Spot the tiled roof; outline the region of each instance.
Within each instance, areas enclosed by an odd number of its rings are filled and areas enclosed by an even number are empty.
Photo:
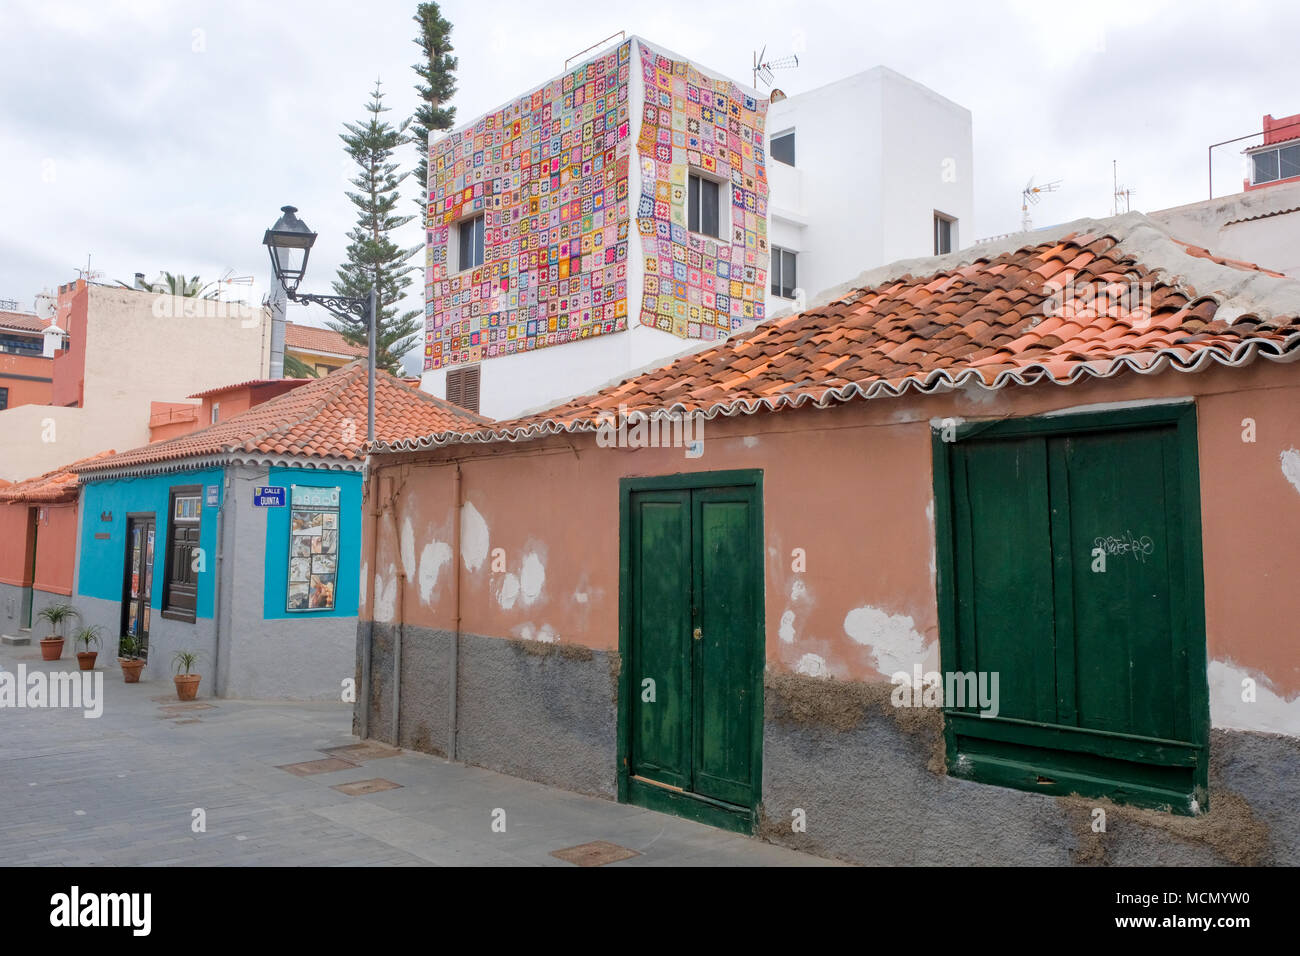
[[[218,456],[229,459],[262,461],[282,457],[360,461],[364,456],[367,422],[367,379],[365,363],[354,362],[337,371],[303,385],[219,423],[183,436],[137,448],[95,462],[93,472],[154,465],[185,458]],[[488,425],[491,421],[405,385],[382,370],[377,375],[375,405],[376,437],[387,442],[407,437]]]
[[[350,342],[340,333],[330,328],[319,328],[286,321],[285,336],[285,346],[312,352],[357,357],[368,355],[368,348]]]
[[[41,333],[49,323],[33,314],[0,311],[0,327],[7,329],[33,333]]]
[[[1041,232],[1019,235],[1008,242],[942,257],[898,263],[869,273],[800,314],[772,319],[717,345],[541,413],[479,429],[379,445],[379,449],[409,450],[452,442],[522,440],[555,432],[592,430],[612,412],[700,412],[710,417],[901,395],[910,390],[927,393],[971,385],[988,389],[1050,381],[1061,384],[1126,372],[1199,371],[1216,363],[1238,367],[1260,356],[1275,359],[1300,349],[1300,283],[1242,264],[1231,264],[1175,241],[1144,216],[1135,213],[1099,222],[1087,220],[1065,226],[1058,238]],[[1099,306],[1088,294],[1102,288],[1129,295]]]
[[[106,459],[115,454],[111,449],[61,467],[45,474],[0,488],[0,503],[40,503],[45,504],[72,501],[77,498],[79,473],[84,465]]]
[[[257,378],[211,388],[188,396],[195,399],[212,396],[239,389],[290,382],[301,384],[315,380],[310,378],[289,378],[275,379]]]

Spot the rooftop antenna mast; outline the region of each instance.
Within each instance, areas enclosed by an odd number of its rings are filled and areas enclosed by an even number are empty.
[[[1056,191],[1063,181],[1058,180],[1045,184],[1035,186],[1034,177],[1032,175],[1022,191],[1022,231],[1027,232],[1032,230],[1032,220],[1029,206],[1039,204],[1041,193]]]
[[[79,268],[74,267],[80,278],[88,284],[99,278],[103,278],[104,273],[91,270],[91,254],[88,253],[86,266],[84,270]]]
[[[760,79],[768,87],[772,86],[775,78],[774,71],[799,67],[798,55],[794,54],[770,60],[766,58],[766,45],[761,50],[754,53],[752,67],[753,80],[752,87],[757,90]]]
[[[1112,215],[1120,215],[1120,202],[1124,203],[1123,213],[1131,212],[1131,195],[1137,191],[1128,187],[1120,188],[1117,177],[1117,161],[1113,159],[1113,198]]]

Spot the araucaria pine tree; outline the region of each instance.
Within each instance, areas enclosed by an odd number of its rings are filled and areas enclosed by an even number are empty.
[[[415,84],[419,99],[411,129],[411,139],[419,150],[415,177],[421,190],[419,201],[421,224],[426,222],[428,199],[428,159],[430,134],[450,129],[454,125],[455,107],[447,106],[457,89],[454,74],[458,64],[450,38],[452,26],[441,14],[438,3],[432,2],[419,3],[414,20],[420,29],[415,41],[422,51],[422,59],[413,67],[422,81]]]
[[[402,357],[415,346],[420,328],[417,309],[399,314],[399,306],[412,282],[410,258],[424,246],[401,248],[392,240],[392,234],[416,217],[395,215],[400,198],[399,186],[409,173],[398,173],[398,164],[392,160],[393,152],[410,141],[407,131],[410,119],[395,127],[381,116],[390,110],[384,105],[379,80],[365,109],[371,115],[363,123],[345,124],[346,132],[340,135],[349,156],[355,161],[360,171],[349,183],[358,191],[345,193],[358,211],[356,225],[348,234],[347,262],[340,268],[332,287],[339,296],[367,297],[373,285],[378,297],[377,346],[377,367],[398,374]],[[368,333],[364,320],[351,317],[329,323],[350,341],[365,346]]]

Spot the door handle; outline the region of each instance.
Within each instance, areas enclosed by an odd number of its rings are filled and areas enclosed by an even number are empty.
[[[694,640],[698,641],[702,639],[702,629],[699,627],[695,627],[693,631],[693,636]]]

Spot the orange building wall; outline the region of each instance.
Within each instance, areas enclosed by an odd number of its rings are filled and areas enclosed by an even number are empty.
[[[30,404],[51,404],[52,390],[53,360],[42,356],[2,353],[0,357],[0,387],[8,389],[8,408]]]
[[[764,470],[767,666],[795,671],[815,655],[829,675],[850,681],[886,678],[871,645],[846,633],[846,615],[857,609],[880,629],[879,640],[916,651],[916,662],[938,664],[930,421],[1031,415],[1089,404],[1197,397],[1208,657],[1228,674],[1247,673],[1285,701],[1300,695],[1300,590],[1294,579],[1300,560],[1300,377],[1293,366],[1260,362],[1246,369],[1124,377],[1108,381],[857,402],[827,410],[804,409],[711,421],[705,425],[703,457],[687,460],[682,449],[601,449],[590,434],[479,449],[460,463],[467,514],[460,598],[461,629],[478,635],[552,640],[610,650],[618,648],[619,478],[754,467]],[[367,511],[361,615],[397,620],[440,630],[455,627],[453,466],[444,463],[466,450],[455,446],[423,455],[440,467],[415,464],[419,456],[380,457],[381,501],[396,493],[396,506],[382,518],[378,560],[370,568],[374,522]],[[529,564],[545,568],[540,593],[507,599]],[[806,571],[793,570],[792,551],[806,552]],[[1247,418],[1254,423],[1254,442],[1242,441]],[[1227,685],[1220,702],[1230,708],[1236,690]],[[497,548],[506,570],[492,570]]]
[[[74,582],[74,572],[76,557],[77,504],[73,502],[38,506],[37,554],[33,587],[38,590],[65,595],[71,595]]]
[[[56,355],[53,361],[53,386],[50,404],[62,406],[81,406],[83,399],[83,394],[86,358],[86,343],[89,294],[84,280],[78,280],[60,288],[57,303],[56,323],[68,333],[68,349]]]
[[[21,587],[31,586],[32,569],[27,566],[28,551],[27,538],[27,529],[29,505],[22,503],[0,503],[0,583]]]

